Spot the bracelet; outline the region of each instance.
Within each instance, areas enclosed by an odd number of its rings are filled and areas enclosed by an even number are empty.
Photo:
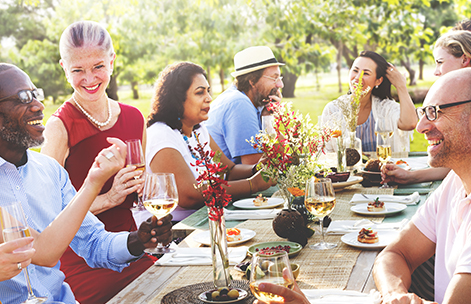
[[[249,182],[250,190],[250,196],[253,192],[253,188],[252,181],[249,177],[247,180]]]

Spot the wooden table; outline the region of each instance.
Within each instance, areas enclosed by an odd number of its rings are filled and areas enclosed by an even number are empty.
[[[162,297],[170,291],[179,288],[184,284],[188,285],[205,282],[212,280],[212,266],[167,267],[161,266],[150,267],[150,268],[107,303],[160,303]],[[301,272],[298,282],[301,288],[336,288],[368,292],[375,287],[372,275],[372,267],[379,250],[361,250],[350,247],[342,243],[339,236],[328,236],[328,241],[338,243],[338,248],[330,250],[330,258],[335,262],[336,257],[346,253],[353,254],[357,257],[349,271],[349,275],[345,283],[335,284],[337,282],[327,282],[319,283],[319,279],[313,284],[315,275],[303,276],[303,270],[306,274],[312,265],[312,256],[309,248],[305,247],[293,260],[301,265]],[[406,210],[399,214],[385,218],[383,222],[396,222],[406,218],[410,219],[417,209],[419,205],[423,204],[430,190],[435,189],[439,183],[425,183],[401,188],[380,190],[376,187],[372,188],[364,188],[359,185],[352,186],[336,194],[338,201],[337,207],[331,215],[333,219],[350,219],[363,218],[349,210],[348,201],[354,193],[377,193],[390,194],[394,192],[398,194],[405,194],[420,190],[421,196],[421,201],[418,206],[408,206]],[[272,220],[259,220],[255,221],[227,221],[227,227],[245,227],[253,230],[258,234],[255,238],[242,245],[247,246],[260,242],[285,240],[278,237],[273,231],[267,233],[271,228]],[[180,235],[188,235],[192,233],[197,233],[208,228],[206,208],[202,208],[198,211],[174,227],[174,231]],[[201,245],[194,242],[190,235],[178,246],[189,247],[197,247]],[[308,245],[315,243],[320,239],[317,232],[309,241]],[[243,275],[231,269],[231,274],[237,279],[241,279]],[[197,269],[198,275],[188,278],[185,274]]]

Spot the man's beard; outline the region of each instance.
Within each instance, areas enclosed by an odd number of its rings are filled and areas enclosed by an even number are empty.
[[[39,146],[45,141],[43,136],[37,139],[32,138],[31,134],[24,128],[20,127],[20,125],[12,120],[7,116],[1,113],[0,114],[3,118],[3,125],[0,129],[0,138],[5,141],[19,148],[26,149]]]
[[[268,95],[264,96],[258,92],[257,93],[255,100],[255,106],[258,107],[267,105],[271,101],[269,96],[273,95],[277,95],[278,88],[273,88],[269,93]]]

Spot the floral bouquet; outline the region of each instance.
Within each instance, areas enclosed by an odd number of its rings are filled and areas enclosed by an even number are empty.
[[[272,136],[262,131],[249,141],[253,147],[262,151],[267,162],[258,164],[258,169],[260,169],[264,180],[276,180],[285,197],[288,201],[288,208],[291,209],[291,203],[290,194],[294,196],[303,196],[306,180],[322,170],[316,161],[323,151],[325,144],[330,138],[331,131],[325,129],[321,129],[313,125],[309,115],[304,116],[297,111],[295,113],[291,108],[291,103],[287,102],[282,103],[271,103],[268,110],[273,111],[275,136]]]
[[[226,190],[223,185],[228,186],[228,182],[223,177],[227,171],[227,167],[220,162],[220,153],[216,153],[211,150],[204,150],[209,143],[200,143],[198,134],[194,133],[197,143],[195,148],[189,147],[191,153],[195,156],[196,160],[195,165],[199,174],[195,188],[200,191],[208,208],[208,213],[210,233],[213,270],[213,281],[216,288],[223,287],[229,287],[232,281],[229,270],[229,263],[227,251],[227,245],[226,230],[224,216],[224,207],[226,207],[231,199],[231,195],[227,194]]]

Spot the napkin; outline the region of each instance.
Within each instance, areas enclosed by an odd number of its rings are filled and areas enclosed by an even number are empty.
[[[329,303],[330,304],[341,304],[345,303],[352,304],[380,304],[382,300],[380,293],[377,291],[373,290],[368,294],[350,290],[326,289],[304,289],[300,290],[306,295],[311,304]]]
[[[400,230],[408,223],[408,219],[404,219],[400,222],[388,223],[381,223],[377,224],[371,221],[366,219],[360,220],[344,220],[332,221],[329,226],[327,230],[327,234],[345,234],[359,231],[363,228],[371,228],[375,231],[383,230]]]
[[[278,209],[267,209],[245,210],[232,210],[224,209],[224,212],[225,220],[237,220],[260,219],[273,219],[280,210]]]
[[[420,196],[418,192],[414,192],[413,194],[406,196],[383,195],[370,194],[366,194],[367,199],[361,194],[355,193],[349,203],[354,204],[367,203],[373,201],[377,198],[381,201],[388,203],[400,203],[408,205],[416,205],[420,200]]]
[[[175,252],[171,253],[164,254],[160,259],[155,262],[155,265],[160,266],[178,266],[201,265],[212,265],[211,248],[204,247],[200,248],[181,248],[177,246],[172,243],[170,247],[176,250]],[[248,247],[246,246],[242,246],[238,247],[228,247],[229,265],[235,265],[242,262],[245,259]]]

